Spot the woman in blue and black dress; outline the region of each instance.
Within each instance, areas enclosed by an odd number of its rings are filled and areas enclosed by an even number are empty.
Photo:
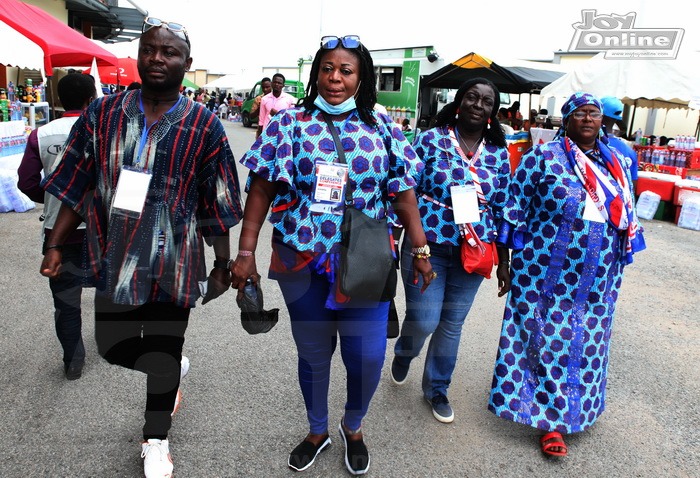
[[[461,257],[461,243],[473,233],[490,248],[497,236],[496,225],[506,201],[510,167],[505,137],[497,118],[499,106],[499,91],[494,84],[483,78],[475,78],[464,83],[457,91],[453,102],[446,105],[437,116],[435,127],[419,134],[413,146],[425,167],[417,178],[418,205],[431,256],[431,261],[437,276],[425,294],[414,278],[412,256],[422,250],[409,240],[404,241],[402,259],[406,300],[406,316],[397,342],[391,368],[391,379],[397,386],[406,382],[412,361],[418,356],[430,336],[422,377],[422,392],[436,419],[444,423],[453,422],[454,413],[447,396],[457,359],[462,328],[484,277],[478,273],[465,271]],[[510,278],[508,272],[508,249],[502,246],[498,251],[500,261],[496,272],[501,296],[508,292]]]
[[[499,239],[513,248],[511,268],[512,284],[507,301],[488,408],[499,417],[543,430],[540,442],[543,453],[554,456],[566,456],[567,448],[562,435],[584,431],[594,423],[605,407],[606,383],[611,330],[624,269],[632,260],[632,254],[645,248],[633,206],[629,164],[625,157],[607,144],[607,137],[601,136],[602,106],[598,99],[588,93],[575,93],[561,108],[565,131],[554,141],[535,147],[523,156],[511,182],[509,202],[504,210],[505,223]]]
[[[255,259],[259,230],[268,210],[272,208],[270,220],[274,227],[270,276],[278,281],[289,311],[293,336],[297,347],[299,381],[307,412],[310,433],[289,455],[288,466],[297,472],[309,468],[318,454],[331,444],[328,429],[328,396],[331,362],[339,337],[342,358],[347,374],[347,401],[339,429],[345,448],[345,466],[354,475],[366,473],[371,460],[363,439],[361,425],[379,381],[385,355],[389,297],[378,302],[360,301],[342,296],[336,287],[344,193],[325,196],[313,188],[318,179],[316,170],[340,171],[334,141],[323,115],[327,113],[338,131],[346,158],[349,178],[347,184],[353,192],[354,207],[375,218],[386,217],[385,201],[390,201],[409,237],[419,246],[427,244],[416,206],[413,175],[418,174],[421,164],[398,126],[386,116],[372,111],[376,100],[376,77],[371,57],[356,35],[341,37],[324,37],[313,62],[307,94],[300,106],[276,114],[241,162],[252,171],[239,246],[239,254],[232,267],[232,286],[241,290],[247,278],[258,275]],[[426,288],[434,276],[428,259],[415,258],[416,277],[420,276]],[[339,204],[332,204],[333,197],[340,199]]]

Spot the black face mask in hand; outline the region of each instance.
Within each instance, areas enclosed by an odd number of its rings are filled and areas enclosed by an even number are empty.
[[[250,277],[246,282],[243,295],[239,293],[236,300],[238,305],[241,310],[241,322],[244,329],[251,335],[268,332],[275,326],[278,321],[278,315],[279,309],[276,308],[268,311],[264,310],[263,305],[263,294],[259,284],[254,283]]]

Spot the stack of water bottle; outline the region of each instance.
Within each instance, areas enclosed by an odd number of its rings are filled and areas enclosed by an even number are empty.
[[[20,134],[22,135],[18,135],[0,138],[0,157],[10,156],[19,154],[23,154],[26,146],[27,138],[24,134]]]
[[[695,149],[696,139],[694,136],[688,136],[680,135],[675,137],[675,144],[674,148],[678,150],[683,150],[692,151]]]
[[[685,151],[681,151],[662,149],[646,149],[643,153],[643,161],[649,163],[657,165],[662,165],[674,167],[685,168],[687,165],[687,154]]]

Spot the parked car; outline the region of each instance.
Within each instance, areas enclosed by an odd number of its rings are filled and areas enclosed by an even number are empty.
[[[258,81],[250,91],[247,96],[241,107],[241,119],[244,127],[251,127],[258,122],[258,111],[251,113],[251,109],[253,105],[255,97],[262,93],[261,81]],[[297,98],[303,98],[305,93],[303,83],[295,80],[286,80],[285,85],[283,90],[287,93]]]

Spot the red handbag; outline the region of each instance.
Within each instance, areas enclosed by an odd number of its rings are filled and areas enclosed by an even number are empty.
[[[467,224],[464,231],[464,235],[461,247],[461,258],[463,267],[467,273],[475,273],[483,276],[487,279],[491,278],[493,267],[499,263],[497,250],[495,242],[489,243],[485,243],[481,241],[475,232],[471,224]]]

